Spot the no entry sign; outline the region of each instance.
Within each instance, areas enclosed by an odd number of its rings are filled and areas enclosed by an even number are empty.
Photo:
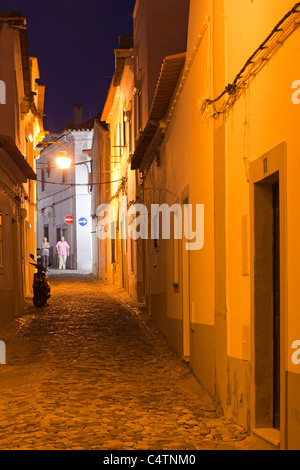
[[[74,219],[73,220],[73,216],[69,215],[68,214],[65,218],[65,223],[70,224],[72,224]]]

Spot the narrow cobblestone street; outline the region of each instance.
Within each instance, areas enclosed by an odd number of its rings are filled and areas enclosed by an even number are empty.
[[[0,330],[0,339],[6,341],[7,353],[7,364],[0,366],[0,449],[97,449],[114,450],[150,449],[154,450],[241,449],[247,441],[247,436],[242,428],[219,416],[211,399],[198,383],[184,362],[168,348],[167,344],[145,312],[139,309],[124,291],[96,280],[91,276],[63,274],[50,276],[52,296],[47,307],[36,309],[29,301],[23,316]]]

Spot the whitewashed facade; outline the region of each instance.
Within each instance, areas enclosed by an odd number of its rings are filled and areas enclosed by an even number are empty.
[[[92,229],[90,212],[91,204],[91,189],[89,185],[91,168],[89,153],[92,145],[93,129],[68,130],[54,140],[52,144],[42,150],[37,165],[38,182],[37,187],[37,202],[38,206],[37,229],[37,247],[41,247],[43,238],[47,237],[50,244],[50,260],[53,264],[53,267],[57,267],[56,244],[62,235],[70,246],[70,255],[67,261],[67,269],[78,270],[92,272],[92,252],[91,233]],[[67,151],[72,163],[68,170],[60,170],[56,164],[56,159],[60,150]],[[73,217],[73,224],[67,224],[64,219],[69,215]],[[86,218],[86,224],[82,226],[83,222]],[[51,135],[47,138],[51,141]]]

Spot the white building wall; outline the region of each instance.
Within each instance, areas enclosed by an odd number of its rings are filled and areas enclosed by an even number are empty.
[[[91,159],[83,152],[92,148],[93,131],[79,131],[71,133],[74,135],[75,143],[75,183],[83,186],[76,186],[76,225],[77,259],[77,269],[82,270],[87,270],[92,272],[92,238],[91,203],[91,193],[90,188],[87,184],[89,181],[89,174],[91,171],[91,163],[85,163]],[[87,225],[83,226],[78,223],[83,218],[87,219]]]

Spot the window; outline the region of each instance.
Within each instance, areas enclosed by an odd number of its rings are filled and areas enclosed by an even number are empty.
[[[122,149],[122,123],[119,123],[118,126],[117,148],[118,152],[118,156],[121,157],[122,157],[123,150]]]
[[[116,239],[115,241],[116,233],[116,224],[117,223],[113,222],[111,224],[111,264],[115,264],[116,262]]]
[[[173,241],[173,286],[175,286],[179,285],[179,253],[180,243],[178,239],[174,238]]]
[[[128,128],[129,138],[129,153],[132,154],[133,152],[132,131],[132,121],[130,120],[128,124],[129,130]]]
[[[4,216],[0,215],[0,266],[3,266],[3,217]]]
[[[180,250],[179,229],[179,221],[178,217],[176,213],[171,213],[171,223],[173,234],[172,232],[173,246],[173,284],[174,288],[178,287],[179,283],[179,268]]]
[[[126,114],[124,110],[123,112],[123,121],[122,119],[123,127],[123,141],[122,143],[123,147],[126,147],[127,143],[126,134]]]
[[[111,239],[111,264],[115,264],[116,262],[116,248],[115,239]]]
[[[142,95],[141,91],[139,91],[137,97],[138,103],[137,107],[138,105],[138,132],[141,132],[142,128]]]
[[[45,191],[45,171],[43,168],[41,171],[42,187],[42,191]]]
[[[141,93],[142,85],[142,69],[139,69],[139,70],[136,77],[135,82],[134,94],[136,98],[135,99],[135,103],[136,117],[135,121],[136,129],[136,134],[138,134],[142,129],[142,91]]]
[[[153,227],[153,235],[151,235],[153,240],[154,248],[155,252],[158,252],[160,247],[160,243],[161,231],[163,223],[162,218],[162,212],[161,212],[155,216],[152,221]]]
[[[131,259],[130,257],[131,261],[131,271],[133,274],[134,270],[134,242],[132,238],[130,238],[130,247],[131,253],[130,251]]]

